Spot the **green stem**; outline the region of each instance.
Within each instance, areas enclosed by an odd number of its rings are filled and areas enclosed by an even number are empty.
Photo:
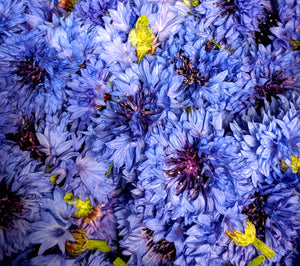
[[[87,249],[93,250],[97,249],[102,252],[108,252],[110,251],[110,247],[107,245],[107,241],[97,240],[88,240],[87,247]]]
[[[271,259],[277,254],[271,249],[273,248],[271,248],[263,242],[257,238],[256,237],[252,244],[264,255],[270,259]]]
[[[262,264],[265,260],[265,256],[259,255],[261,256],[258,256],[252,260],[249,264],[246,265],[248,266],[258,266]]]
[[[212,41],[213,45],[214,43],[220,50],[222,48],[221,45],[219,45],[216,41]]]

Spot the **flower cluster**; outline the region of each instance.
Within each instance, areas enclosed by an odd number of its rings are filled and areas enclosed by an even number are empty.
[[[0,265],[97,265],[134,266],[181,265],[298,265],[300,257],[300,3],[296,0],[202,0],[34,0],[28,1],[0,0]]]

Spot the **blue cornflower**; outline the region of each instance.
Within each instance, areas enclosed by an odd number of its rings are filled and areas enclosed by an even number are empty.
[[[249,198],[245,198],[240,202],[239,208],[242,214],[247,216],[247,218],[255,227],[256,233],[256,237],[274,250],[275,254],[274,258],[266,258],[265,265],[272,265],[275,263],[285,263],[288,265],[293,265],[291,261],[297,254],[296,248],[297,244],[297,237],[299,234],[299,195],[291,184],[275,184],[268,185],[265,183]],[[234,265],[247,264],[253,260],[259,254],[252,245],[244,246],[238,246],[226,236],[220,239],[218,250],[223,252],[217,254]],[[236,225],[232,228],[238,228]]]
[[[19,2],[15,0],[1,0],[0,3],[0,43],[3,43],[7,36],[14,32],[19,32],[24,30],[24,27],[22,25],[26,20],[24,13],[24,11],[25,7],[23,1]]]
[[[42,255],[45,251],[57,245],[62,253],[65,254],[65,245],[66,241],[75,241],[72,235],[68,230],[72,224],[70,222],[61,224],[60,222],[56,220],[54,216],[48,212],[42,211],[41,216],[42,220],[32,224],[32,227],[34,231],[28,238],[29,241],[34,244],[41,244],[39,250],[38,255]]]
[[[119,201],[116,205],[115,209],[115,213],[119,226],[118,226],[120,234],[122,237],[120,244],[123,249],[123,255],[130,256],[128,263],[130,265],[171,265],[176,264],[175,260],[180,257],[182,250],[181,244],[177,247],[176,243],[182,241],[183,233],[180,231],[182,230],[178,224],[171,228],[169,233],[157,234],[147,226],[155,227],[155,224],[145,225],[142,220],[146,212],[146,205],[140,204],[138,202],[128,198],[126,202],[122,201],[126,198],[119,197]],[[134,193],[139,195],[138,197],[143,203],[144,199],[140,197],[144,195],[142,190],[136,188]],[[164,226],[156,224],[156,229]]]
[[[0,218],[0,260],[2,260],[4,256],[10,257],[12,253],[17,253],[29,246],[28,236],[32,231],[32,223],[38,221],[40,216],[39,214],[40,206],[39,201],[44,196],[49,196],[52,186],[50,182],[44,178],[44,168],[40,168],[36,161],[32,160],[29,156],[29,152],[24,152],[17,148],[19,147],[2,146],[1,151],[0,170],[1,168],[0,187]]]
[[[263,104],[264,99],[271,100],[272,96],[278,97],[277,96],[284,93],[289,90],[298,90],[299,84],[299,70],[296,54],[297,53],[281,49],[273,52],[271,44],[266,47],[260,44],[257,49],[252,46],[244,47],[244,52],[241,54],[242,58],[241,72],[237,74],[237,78],[235,81],[235,88],[238,88],[228,100],[229,102],[229,110],[238,110],[244,112],[250,107],[253,106],[259,110]]]
[[[162,64],[154,62],[150,63],[144,59],[140,65],[134,64],[124,73],[117,73],[112,77],[113,83],[113,88],[111,94],[111,100],[107,101],[105,109],[100,114],[102,115],[96,119],[92,119],[98,124],[99,130],[95,127],[95,132],[98,138],[94,142],[92,146],[94,151],[104,152],[106,158],[111,156],[115,166],[118,168],[125,164],[128,169],[143,158],[144,140],[145,135],[151,128],[153,124],[157,123],[166,116],[169,109],[175,112],[180,112],[180,108],[186,106],[189,101],[184,99],[183,93],[180,89],[182,78],[176,74],[172,67],[167,68]]]
[[[18,126],[17,130],[15,130],[10,126],[6,127],[6,124],[4,129],[6,140],[9,142],[13,142],[14,144],[18,144],[20,148],[24,151],[30,151],[30,156],[35,159],[39,161],[45,161],[45,155],[41,149],[36,133],[36,128],[34,122],[34,117],[24,119],[24,117],[20,117],[21,114],[17,115],[13,113],[6,118],[12,118],[14,115],[16,120],[12,123]]]
[[[87,56],[87,54],[92,48],[90,44],[90,38],[93,38],[93,31],[89,25],[83,25],[82,22],[71,13],[68,17],[64,18],[59,18],[57,25],[54,25],[54,27],[44,26],[40,26],[47,31],[47,36],[46,40],[49,44],[50,47],[54,47],[58,53],[58,57],[61,59],[67,59],[69,74],[74,73],[79,70],[81,64],[83,64]]]
[[[292,1],[288,3],[285,1],[269,1],[269,3],[266,2],[264,5],[264,16],[260,19],[259,30],[255,32],[255,39],[258,44],[260,43],[266,46],[273,43],[273,46],[276,50],[280,48],[281,45],[285,50],[289,47],[286,39],[285,41],[282,35],[282,28],[287,21],[287,20],[291,20],[291,24],[299,25],[297,21],[297,4]],[[286,9],[290,9],[288,12],[283,11]],[[276,40],[275,36],[282,40]],[[287,29],[292,26],[290,25]],[[280,38],[278,35],[281,35]]]
[[[273,46],[276,50],[282,48],[287,49],[292,48],[292,50],[299,50],[299,44],[297,47],[297,41],[299,41],[300,37],[299,31],[300,27],[298,11],[299,9],[299,3],[296,1],[280,1],[277,3],[278,15],[278,19],[277,24],[270,28],[270,31],[276,38],[273,39]]]
[[[233,206],[239,195],[244,196],[253,189],[249,178],[239,177],[241,167],[248,170],[249,166],[244,164],[241,157],[239,143],[229,136],[223,137],[222,121],[220,115],[215,117],[201,109],[183,113],[179,121],[170,119],[153,129],[147,140],[148,147],[145,152],[147,160],[140,165],[139,169],[141,173],[139,177],[139,184],[144,187],[150,197],[149,204],[153,209],[157,209],[156,214],[152,219],[167,223],[169,219],[173,220],[182,219],[183,224],[190,225],[199,213],[210,213],[217,210],[222,213],[228,208]],[[169,214],[162,220],[160,212]]]
[[[26,34],[13,35],[0,47],[0,56],[1,60],[0,67],[0,73],[7,77],[7,87],[4,89],[8,91],[12,102],[16,101],[18,109],[22,112],[25,117],[29,116],[34,109],[37,115],[37,120],[44,113],[51,113],[61,108],[63,97],[62,89],[65,85],[65,76],[66,72],[71,70],[70,66],[66,65],[65,59],[59,59],[56,50],[50,47],[44,36],[44,32],[36,29]],[[18,97],[22,95],[25,97]]]
[[[299,86],[299,76],[298,63],[296,59],[296,53],[282,50],[277,51],[273,52],[270,51],[270,45],[266,49],[264,46],[260,45],[257,53],[257,57],[256,61],[253,65],[253,78],[256,84],[255,89],[259,96],[265,96],[270,102],[270,97],[283,92],[287,90],[292,89]]]
[[[300,142],[299,130],[300,124],[298,112],[299,107],[295,107],[293,102],[289,103],[283,95],[277,100],[273,98],[271,104],[266,104],[265,108],[261,110],[261,116],[259,116],[253,108],[249,110],[248,114],[243,116],[241,123],[234,122],[231,126],[234,136],[241,144],[243,157],[252,168],[244,172],[245,176],[251,177],[254,185],[256,186],[262,181],[272,182],[278,178],[282,179],[281,163],[286,161],[290,161],[292,155],[298,158],[300,153],[299,148],[299,140]],[[287,106],[279,107],[279,110],[271,106],[282,106],[281,102],[287,104]]]
[[[84,66],[80,71],[80,73],[74,74],[72,75],[71,79],[67,84],[66,94],[68,95],[67,100],[67,111],[72,114],[69,121],[74,121],[73,124],[77,122],[73,120],[78,120],[78,129],[82,130],[86,129],[87,125],[91,124],[90,116],[96,116],[97,110],[104,108],[107,100],[109,100],[111,87],[107,81],[108,75],[108,71],[104,66],[103,61],[98,59],[94,56],[91,56],[86,62]]]
[[[239,47],[234,44],[236,39],[242,36],[245,36],[252,33],[258,29],[259,23],[264,16],[264,5],[266,1],[261,1],[255,0],[251,1],[239,0],[209,0],[201,2],[201,3],[194,9],[202,15],[208,25],[211,24],[215,27],[215,38],[219,41],[223,41],[235,47]]]
[[[253,85],[243,76],[244,72],[243,65],[246,65],[245,57],[248,53],[249,46],[248,42],[235,50],[230,50],[223,42],[219,43],[212,36],[213,30],[205,26],[203,21],[191,23],[188,19],[186,22],[186,36],[188,38],[183,47],[179,49],[173,61],[176,72],[184,77],[182,89],[186,91],[186,97],[191,98],[194,106],[201,107],[204,102],[208,102],[212,107],[221,111],[235,113],[241,111],[249,101],[244,102],[248,97],[249,92],[245,89],[242,94],[240,87],[244,86],[248,88]],[[198,33],[200,30],[201,34]]]

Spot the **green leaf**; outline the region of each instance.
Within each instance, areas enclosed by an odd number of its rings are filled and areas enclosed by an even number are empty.
[[[119,256],[118,259],[117,257],[113,263],[114,266],[128,266],[128,264],[123,261]]]
[[[258,256],[252,260],[249,264],[246,265],[248,266],[258,266],[262,264],[265,260],[265,256],[261,255],[259,256]]]
[[[97,249],[102,252],[108,252],[110,251],[110,247],[107,243],[107,241],[97,240],[88,240],[87,247],[88,249],[93,250]]]
[[[110,165],[108,170],[105,175],[108,176],[111,171],[113,167],[114,163],[112,162]]]

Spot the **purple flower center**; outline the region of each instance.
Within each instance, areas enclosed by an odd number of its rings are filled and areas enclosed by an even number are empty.
[[[267,15],[266,14],[266,18],[259,24],[259,31],[256,31],[255,34],[255,38],[258,45],[260,43],[266,46],[272,43],[272,40],[267,36],[272,35],[270,28],[275,27],[277,26],[277,22],[280,21],[279,15],[277,9],[274,5],[275,1],[270,1],[270,2],[272,5],[272,11],[269,11],[265,10]]]
[[[24,207],[23,208],[22,198],[21,196],[16,194],[10,190],[9,186],[5,185],[3,181],[0,184],[0,228],[4,229],[5,230],[10,230],[12,227],[13,221],[18,219],[18,214],[22,214]]]
[[[45,75],[46,77],[46,72],[43,68],[38,65],[39,64],[32,59],[34,58],[26,57],[24,61],[16,62],[14,65],[17,67],[13,74],[17,74],[21,79],[20,82],[24,84],[30,84],[31,88],[34,89],[39,86],[39,85],[44,83]]]
[[[147,251],[151,252],[156,256],[157,260],[158,261],[162,261],[164,265],[172,265],[176,258],[176,250],[175,246],[173,242],[169,242],[165,240],[161,240],[156,243],[153,240],[153,236],[154,232],[148,228],[143,230],[143,234],[147,241],[146,247]]]
[[[188,195],[192,200],[196,198],[201,191],[203,194],[203,190],[205,185],[209,179],[209,173],[213,168],[211,164],[206,160],[205,156],[199,157],[198,152],[194,147],[190,147],[183,151],[177,151],[173,154],[177,156],[175,156],[167,159],[165,164],[173,167],[169,170],[165,171],[171,179],[176,179],[176,186],[177,194],[183,193],[184,191],[188,191]]]
[[[269,216],[263,209],[266,202],[269,196],[270,195],[258,196],[260,195],[256,192],[251,198],[255,198],[255,200],[249,205],[244,207],[242,211],[243,214],[247,215],[249,220],[255,225],[258,238],[263,241],[265,240],[265,223],[267,219]]]
[[[181,68],[177,68],[175,63],[175,70],[178,74],[183,76],[184,77],[183,84],[188,86],[193,84],[196,83],[200,84],[201,86],[205,85],[208,79],[205,77],[201,76],[201,74],[198,70],[198,69],[192,66],[192,63],[191,63],[189,58],[181,54],[185,51],[181,50],[180,50],[176,58],[176,59],[181,61],[182,63],[180,67]],[[175,61],[171,62],[174,63]]]
[[[256,90],[259,96],[264,97],[269,101],[271,101],[271,97],[273,96],[273,97],[279,94],[281,94],[285,91],[294,83],[294,79],[292,78],[281,78],[280,75],[283,71],[277,71],[272,77],[271,81],[266,82],[264,85],[260,86],[255,86],[255,90]]]
[[[149,90],[146,92],[145,88],[140,88],[140,91],[134,94],[134,96],[125,93],[125,100],[121,101],[117,101],[118,105],[115,111],[121,118],[121,123],[126,124],[128,123],[131,129],[132,133],[136,136],[144,136],[148,129],[149,124],[152,122],[151,116],[157,114],[156,107],[154,104],[155,99]]]
[[[231,14],[235,12],[238,8],[238,7],[239,6],[235,5],[235,1],[233,0],[220,0],[216,3],[215,4],[216,6],[222,8],[223,11],[222,12],[219,16],[222,16]]]
[[[20,147],[23,151],[30,151],[30,156],[34,159],[43,161],[45,159],[45,155],[43,152],[39,151],[38,147],[40,144],[37,138],[35,133],[35,129],[33,123],[27,122],[27,124],[24,120],[24,125],[23,125],[18,133],[14,134],[7,134],[6,136],[8,140],[11,140],[17,142]]]

